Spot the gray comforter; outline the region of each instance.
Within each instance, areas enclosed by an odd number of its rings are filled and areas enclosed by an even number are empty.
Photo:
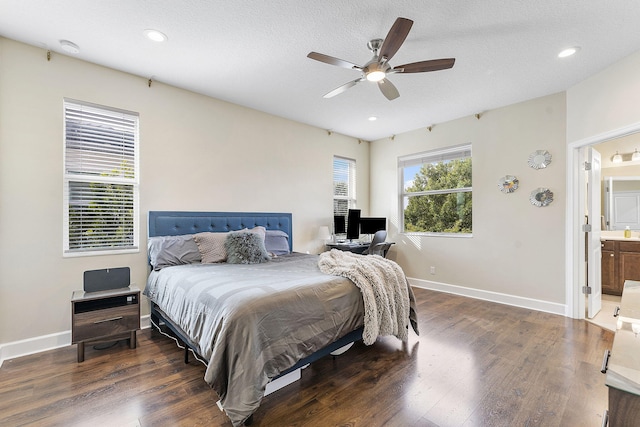
[[[318,255],[291,254],[274,259],[268,263],[248,265],[228,264],[195,264],[169,267],[151,273],[144,293],[184,331],[196,345],[200,354],[209,360],[204,378],[218,394],[223,408],[235,426],[240,425],[258,408],[268,382],[300,360],[363,325],[363,300],[359,290],[349,279],[322,274],[317,265]]]

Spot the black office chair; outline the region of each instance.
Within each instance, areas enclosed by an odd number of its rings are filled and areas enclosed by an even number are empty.
[[[380,230],[375,233],[373,238],[368,248],[363,251],[363,255],[379,255],[386,258],[386,255],[389,249],[393,242],[386,242],[387,231],[383,230]]]

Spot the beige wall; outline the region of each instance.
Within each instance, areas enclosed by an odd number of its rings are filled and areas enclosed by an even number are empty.
[[[622,60],[567,90],[567,141],[570,143],[631,125],[640,121],[640,51]]]
[[[141,245],[146,245],[146,215],[149,210],[278,211],[293,212],[294,250],[317,252],[322,248],[316,237],[319,225],[330,225],[332,220],[332,158],[334,154],[356,159],[358,171],[358,205],[366,211],[369,205],[369,144],[344,136],[283,119],[158,83],[149,88],[145,79],[55,54],[48,63],[44,50],[0,38],[0,345],[50,334],[59,334],[67,339],[70,326],[70,297],[73,290],[82,288],[82,274],[86,270],[130,265],[133,281],[142,288],[148,275],[144,248],[139,254],[69,258],[62,257],[62,189],[63,119],[62,99],[66,97],[139,112],[141,125],[140,205]]]
[[[467,117],[434,126],[430,133],[426,128],[395,136],[394,140],[385,139],[372,142],[371,150],[371,207],[372,214],[391,217],[393,228],[390,238],[396,242],[392,254],[415,282],[432,288],[433,282],[473,289],[462,292],[493,298],[489,293],[500,293],[521,298],[563,304],[565,290],[564,269],[565,167],[565,95],[561,93],[482,113],[480,119]],[[473,153],[473,238],[432,237],[397,233],[398,217],[398,183],[397,158],[404,155],[471,142]],[[546,208],[534,207],[529,201],[529,192],[538,187],[549,187],[554,194],[554,202]],[[526,165],[529,154],[538,149],[547,149],[553,156],[551,165],[543,170],[535,170]],[[512,194],[503,194],[497,187],[498,179],[507,174],[519,177],[520,188]],[[430,275],[430,266],[436,267],[436,275]]]

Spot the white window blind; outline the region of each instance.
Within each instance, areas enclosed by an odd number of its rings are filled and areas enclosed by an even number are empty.
[[[109,251],[137,250],[138,246],[138,165],[139,115],[135,113],[65,99],[64,104],[64,250],[65,254],[82,254]]]
[[[333,184],[334,194],[333,198],[334,202],[334,216],[342,216],[347,217],[348,209],[356,207],[356,160],[335,156],[333,162]]]

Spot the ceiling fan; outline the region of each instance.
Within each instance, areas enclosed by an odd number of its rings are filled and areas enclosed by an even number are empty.
[[[385,39],[374,39],[368,42],[367,46],[373,53],[373,58],[362,67],[354,63],[316,52],[310,52],[306,57],[325,63],[345,68],[357,70],[362,73],[359,78],[342,85],[324,95],[324,98],[330,98],[342,93],[348,89],[365,80],[377,82],[379,88],[385,97],[390,100],[396,99],[399,95],[397,88],[386,78],[388,74],[401,73],[414,73],[435,71],[452,68],[455,62],[455,58],[429,60],[411,63],[393,67],[388,62],[397,52],[405,40],[413,24],[412,20],[406,18],[398,17]]]

